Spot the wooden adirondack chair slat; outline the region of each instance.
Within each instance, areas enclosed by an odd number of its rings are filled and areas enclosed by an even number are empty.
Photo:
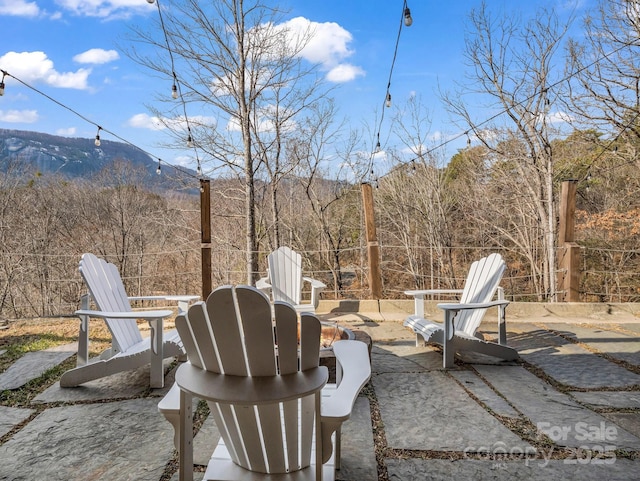
[[[176,331],[163,332],[163,320],[173,314],[172,310],[133,311],[119,273],[116,266],[87,252],[81,258],[79,269],[91,297],[84,295],[82,308],[75,312],[81,321],[77,367],[65,372],[60,379],[60,386],[65,387],[74,387],[86,382],[126,370],[135,369],[151,362],[150,387],[162,387],[164,383],[164,372],[162,363],[164,358],[184,355],[181,342]],[[104,320],[112,336],[112,348],[102,353],[99,359],[89,362],[88,355],[89,336],[88,332],[89,318],[99,318]],[[151,330],[149,339],[143,338],[137,323],[137,319],[148,320]],[[198,296],[171,296],[174,301],[185,304],[198,298]],[[94,300],[97,310],[90,309],[89,298]],[[163,296],[153,296],[155,300]]]
[[[225,286],[212,292],[206,302],[193,305],[185,316],[178,316],[176,326],[184,341],[189,361],[176,371],[176,383],[159,405],[159,409],[173,424],[178,434],[177,446],[180,452],[180,480],[192,481],[193,469],[184,463],[192,458],[192,430],[183,428],[192,396],[207,400],[213,418],[221,434],[221,440],[210,461],[204,479],[230,481],[263,479],[260,474],[285,474],[290,481],[334,479],[335,463],[339,465],[339,451],[334,451],[334,440],[339,434],[341,423],[348,418],[358,393],[369,378],[370,372],[367,346],[358,341],[337,341],[337,358],[345,374],[339,387],[328,390],[326,396],[332,399],[325,416],[322,411],[321,390],[327,381],[328,373],[325,367],[319,367],[320,323],[316,316],[304,314],[300,322],[300,347],[296,341],[298,329],[298,317],[293,307],[285,303],[277,303],[274,307],[274,321],[269,299],[257,289],[246,286]],[[207,363],[200,360],[214,357],[205,350],[217,350],[220,370],[206,369]],[[210,330],[194,326],[206,318],[210,321]],[[190,359],[197,359],[203,367],[193,363]],[[269,366],[259,366],[260,361]],[[200,310],[207,314],[196,314]]]
[[[267,277],[259,280],[256,285],[259,289],[270,293],[272,301],[281,301],[291,304],[299,312],[314,312],[318,304],[320,294],[326,285],[318,280],[303,276],[301,255],[286,246],[281,246],[267,256]],[[309,284],[311,290],[310,301],[303,303],[302,298],[303,284]]]
[[[505,262],[499,254],[494,253],[473,263],[470,268],[458,303],[442,303],[437,306],[445,311],[445,323],[436,322],[425,317],[422,303],[425,296],[431,294],[444,294],[447,290],[423,290],[405,291],[416,298],[415,313],[404,321],[404,325],[411,328],[416,333],[416,345],[426,342],[436,343],[443,346],[443,368],[453,368],[454,352],[473,351],[511,361],[519,357],[516,351],[506,345],[506,332],[505,311],[508,301],[504,300],[499,285],[506,267]],[[486,312],[489,307],[498,307],[499,338],[500,342],[496,343],[483,340],[476,335],[478,329]],[[451,333],[447,322],[453,318]],[[497,290],[499,294],[498,300],[492,300]]]

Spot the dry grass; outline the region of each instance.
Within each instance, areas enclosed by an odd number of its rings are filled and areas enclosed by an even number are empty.
[[[0,351],[5,351],[0,357],[0,373],[4,372],[17,360],[26,353],[50,348],[75,342],[78,338],[79,320],[73,316],[62,318],[43,318],[25,319],[3,322],[0,331]],[[19,407],[31,407],[30,402],[36,396],[58,380],[62,373],[74,366],[76,361],[75,355],[61,364],[49,370],[36,379],[30,381],[19,389],[0,391],[0,405]],[[91,320],[89,328],[90,342],[89,346],[90,356],[97,356],[111,345],[111,336],[103,320]],[[141,331],[149,331],[149,325],[142,320],[139,324]],[[165,328],[173,328],[175,323],[171,320],[165,323]]]

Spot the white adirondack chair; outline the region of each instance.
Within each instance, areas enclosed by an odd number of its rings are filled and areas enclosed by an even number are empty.
[[[507,346],[505,309],[510,301],[504,300],[503,291],[498,287],[506,266],[501,256],[495,253],[472,263],[463,290],[419,290],[405,291],[405,294],[415,296],[415,313],[404,321],[404,325],[412,328],[416,335],[416,345],[435,343],[443,346],[443,368],[450,368],[454,366],[454,353],[464,351],[471,351],[508,360],[515,360],[519,357],[516,350]],[[436,306],[444,310],[444,324],[424,318],[424,299],[426,295],[448,294],[461,293],[460,301],[456,303],[441,303]],[[489,307],[498,307],[499,343],[486,341],[476,332],[486,312]],[[497,290],[499,299],[492,300]]]
[[[268,262],[267,277],[260,279],[256,285],[262,291],[271,293],[272,301],[284,301],[294,306],[298,312],[314,312],[318,305],[321,291],[327,286],[322,282],[302,275],[302,256],[288,247],[282,246],[268,255]],[[311,290],[310,303],[302,303],[302,290],[305,282],[309,283]]]
[[[94,254],[85,253],[81,259],[79,269],[90,294],[83,296],[81,308],[74,313],[80,318],[79,344],[76,367],[64,373],[60,380],[61,387],[74,387],[86,382],[119,372],[138,368],[146,364],[151,363],[150,386],[155,388],[164,386],[163,358],[185,355],[177,331],[163,332],[163,320],[174,313],[170,310],[155,310],[133,311],[129,300],[162,299],[178,302],[179,312],[185,311],[189,302],[199,299],[199,296],[170,296],[128,297],[116,266],[98,258]],[[88,352],[89,344],[89,318],[99,318],[104,319],[112,336],[112,347],[103,352],[97,359],[89,360]],[[151,330],[150,338],[143,338],[137,323],[137,319],[148,320]],[[92,297],[98,310],[88,309]]]
[[[159,404],[159,409],[174,426],[176,433],[174,439],[179,455],[179,480],[193,480],[192,396],[206,400],[221,435],[221,439],[207,467],[204,480],[333,480],[340,461],[339,450],[340,425],[349,418],[357,395],[369,378],[371,373],[367,346],[359,341],[339,341],[332,344],[339,366],[340,384],[327,385],[328,368],[319,366],[320,323],[316,315],[305,313],[300,316],[288,303],[276,302],[273,307],[275,322],[272,316],[272,306],[264,293],[250,286],[224,286],[213,291],[205,303],[199,302],[190,307],[187,315],[178,315],[176,325],[186,349],[188,362],[180,366],[176,373],[176,383]],[[298,344],[298,321],[300,330]]]

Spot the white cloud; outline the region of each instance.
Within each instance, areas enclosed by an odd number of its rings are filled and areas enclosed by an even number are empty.
[[[39,118],[38,114],[36,110],[12,110],[4,111],[0,110],[0,121],[10,123],[33,123],[37,122]]]
[[[335,22],[327,22],[323,23],[313,22],[303,17],[297,17],[279,25],[287,29],[292,37],[292,42],[310,33],[311,37],[301,52],[301,56],[310,62],[319,64],[328,72],[327,79],[333,82],[348,82],[365,73],[361,68],[342,62],[354,54],[354,50],[350,49],[349,45],[353,39],[352,34]]]
[[[554,112],[547,115],[547,121],[550,123],[572,123],[576,119],[568,113],[559,111],[558,112]]]
[[[40,15],[40,10],[36,2],[29,2],[25,0],[0,0],[0,15],[34,17]]]
[[[141,113],[133,116],[128,120],[127,124],[132,127],[137,128],[142,128],[156,131],[163,130],[170,127],[174,130],[182,130],[187,131],[187,123],[183,116],[172,118],[162,118],[155,116],[151,116],[145,113]],[[204,125],[215,126],[215,120],[213,117],[201,116],[191,116],[188,118],[192,128],[196,126]]]
[[[148,12],[158,7],[149,4],[143,0],[57,0],[57,4],[63,8],[79,16],[98,17],[102,18],[109,17],[110,19],[117,18],[126,18],[137,13]]]
[[[42,82],[54,87],[76,89],[83,90],[88,88],[87,81],[92,69],[84,69],[82,68],[75,72],[69,72],[61,73],[55,70],[53,61],[49,59],[44,52],[37,51],[33,52],[8,52],[0,58],[0,68],[19,79],[27,83]]]
[[[66,136],[68,137],[76,135],[77,129],[74,127],[71,127],[67,128],[63,128],[56,130],[56,135],[62,136]]]
[[[94,48],[74,56],[73,60],[78,63],[91,64],[103,64],[111,62],[119,59],[119,55],[117,51],[113,50],[107,50],[96,48]]]
[[[151,116],[147,114],[141,113],[142,114],[137,114],[130,118],[127,123],[130,126],[136,128],[143,128],[156,131],[160,130],[164,130],[166,127],[159,118],[155,116]]]
[[[365,74],[364,70],[359,67],[348,64],[340,64],[333,68],[328,72],[326,77],[329,81],[337,83],[341,83],[348,82],[353,80],[359,76],[364,76]]]

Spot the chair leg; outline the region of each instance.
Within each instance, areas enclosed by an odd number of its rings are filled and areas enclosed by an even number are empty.
[[[454,331],[453,320],[457,311],[451,310],[445,310],[445,317],[443,341],[443,368],[447,369],[455,367],[454,358],[455,351],[453,339]]]
[[[192,396],[184,391],[180,390],[180,408],[179,445],[179,481],[193,481],[193,432],[192,409]]]
[[[337,470],[339,470],[341,466],[341,427],[340,427],[336,430],[335,434],[335,438],[334,459],[335,463],[334,463],[336,471]]]

